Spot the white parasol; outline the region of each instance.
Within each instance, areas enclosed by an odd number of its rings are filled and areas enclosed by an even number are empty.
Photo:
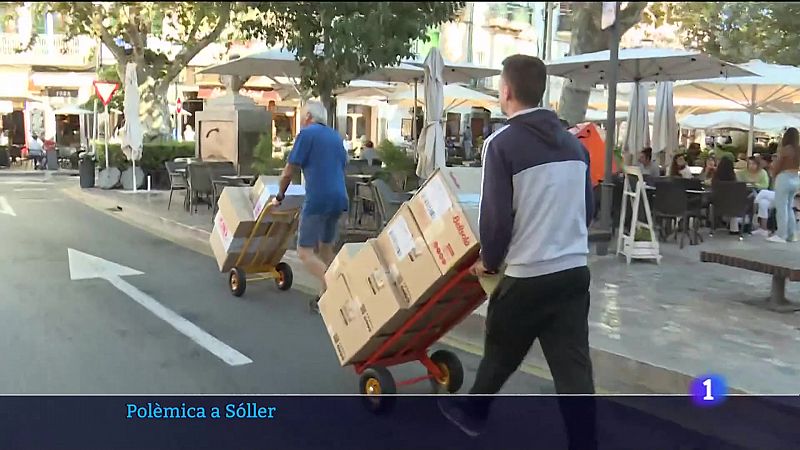
[[[126,67],[125,88],[124,104],[125,124],[122,136],[122,150],[126,157],[132,162],[133,182],[133,192],[137,190],[138,184],[136,178],[136,161],[142,158],[143,135],[139,111],[140,107],[139,89],[138,80],[135,63],[128,63]]]
[[[432,48],[425,60],[424,70],[425,74],[425,124],[422,129],[417,147],[419,158],[416,173],[421,178],[427,178],[434,172],[436,168],[445,166],[445,144],[443,120],[444,94],[443,70],[444,64],[443,58],[437,48]]]

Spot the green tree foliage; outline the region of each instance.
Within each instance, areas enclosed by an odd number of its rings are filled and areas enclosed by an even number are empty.
[[[99,39],[110,51],[117,62],[116,71],[119,79],[124,79],[127,62],[135,62],[137,66],[141,100],[143,104],[142,122],[148,139],[157,136],[166,137],[170,136],[170,116],[167,103],[167,92],[169,85],[198,53],[212,43],[219,41],[229,41],[234,37],[238,20],[254,13],[247,3],[237,2],[32,2],[35,15],[42,15],[48,12],[60,13],[64,20],[68,37],[89,35]],[[262,37],[269,38],[273,36],[265,25]]]
[[[412,47],[415,40],[428,41],[428,28],[453,19],[464,3],[458,2],[272,2],[257,4],[256,10],[269,12],[242,23],[242,32],[251,37],[266,38],[277,29],[278,39],[289,50],[295,52],[302,68],[301,87],[320,97],[332,115],[332,94],[335,89],[377,68],[394,65],[402,59],[412,57]]]
[[[668,19],[680,24],[686,45],[731,62],[740,63],[755,59],[760,59],[766,62],[789,65],[800,65],[800,40],[795,19],[800,15],[800,4],[791,2],[668,2],[663,9],[669,15]]]
[[[271,135],[268,133],[263,133],[254,149],[254,161],[252,165],[253,170],[260,174],[270,175],[274,175],[274,170],[283,168],[285,164],[284,160],[273,157],[273,145]]]
[[[572,14],[570,50],[570,54],[574,55],[608,50],[610,41],[610,30],[601,30],[602,2],[575,2]],[[589,86],[583,86],[567,81],[564,85],[559,103],[559,115],[572,124],[584,121],[590,93]],[[647,7],[647,2],[628,2],[627,6],[621,11],[618,20],[621,35],[641,20],[643,10]]]

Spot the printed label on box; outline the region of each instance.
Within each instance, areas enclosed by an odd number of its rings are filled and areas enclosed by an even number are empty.
[[[216,222],[218,233],[223,243],[223,247],[227,250],[230,246],[233,240],[233,234],[225,222],[220,212],[218,212],[216,216]]]
[[[475,207],[479,206],[480,202],[480,194],[460,194],[457,196],[459,203],[467,206],[471,206]]]
[[[348,299],[343,306],[342,311],[343,317],[347,326],[354,321],[358,317],[360,308],[359,307],[360,302],[355,299]]]
[[[404,217],[398,215],[393,221],[392,225],[388,228],[387,232],[393,248],[396,259],[401,260],[411,252],[415,248],[413,236]]]
[[[419,192],[426,209],[426,211],[433,222],[452,208],[452,203],[448,194],[447,190],[440,178],[434,178]]]

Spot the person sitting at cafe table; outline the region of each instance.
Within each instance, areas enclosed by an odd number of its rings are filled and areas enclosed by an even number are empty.
[[[707,185],[711,184],[713,178],[717,168],[717,161],[715,157],[710,156],[706,159],[704,167],[700,175],[701,180]]]
[[[686,158],[688,165],[693,166],[696,164],[702,152],[701,148],[700,143],[694,142],[688,146]]]
[[[652,160],[652,147],[646,147],[640,152],[639,159],[639,167],[641,168],[643,176],[660,177],[660,169],[659,165]]]
[[[379,159],[378,153],[375,149],[372,141],[367,141],[364,146],[360,151],[360,158],[367,161],[368,165],[371,166],[373,165],[373,161]]]
[[[760,190],[769,188],[770,184],[770,180],[767,171],[761,168],[758,158],[754,157],[750,157],[748,160],[748,164],[746,170],[739,171],[737,174],[737,180],[751,184],[755,188]]]
[[[736,173],[734,169],[734,164],[731,158],[726,157],[722,157],[719,162],[711,184],[713,190],[716,184],[720,182],[725,182],[738,181]],[[723,217],[723,220],[729,221],[729,228],[730,234],[739,234],[739,227],[741,220],[740,218],[731,219],[727,217]]]
[[[678,154],[673,156],[673,157],[668,176],[673,177],[681,177],[687,179],[691,179],[692,175],[691,171],[686,162],[684,155]]]

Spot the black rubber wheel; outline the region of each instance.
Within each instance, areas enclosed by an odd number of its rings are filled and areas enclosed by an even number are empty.
[[[279,277],[275,278],[275,283],[279,290],[285,291],[290,289],[293,283],[293,273],[291,268],[288,264],[284,262],[280,262],[275,268],[279,275]]]
[[[238,267],[234,267],[230,272],[229,277],[229,286],[231,290],[232,295],[236,297],[241,297],[245,293],[246,287],[246,274],[244,270]]]
[[[457,393],[463,384],[464,378],[464,371],[462,363],[456,354],[447,350],[438,350],[430,355],[430,359],[439,367],[443,374],[442,379],[431,378],[431,382],[435,392],[442,390],[449,393]]]
[[[368,410],[376,414],[386,413],[393,407],[396,399],[390,394],[396,394],[396,384],[391,374],[386,368],[380,367],[371,367],[364,371],[361,376],[359,382],[359,390],[365,405]]]

